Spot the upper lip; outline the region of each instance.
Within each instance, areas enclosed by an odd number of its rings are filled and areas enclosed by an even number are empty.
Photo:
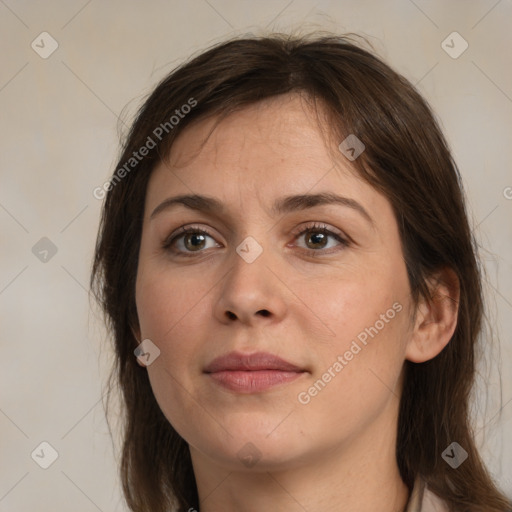
[[[270,353],[264,352],[259,352],[251,354],[245,354],[237,352],[230,352],[215,359],[203,369],[205,373],[213,373],[221,371],[246,371],[269,370],[277,370],[293,372],[299,372],[306,371],[301,368]]]

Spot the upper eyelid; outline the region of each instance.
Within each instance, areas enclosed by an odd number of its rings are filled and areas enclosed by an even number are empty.
[[[293,229],[291,233],[298,236],[309,230],[323,230],[331,232],[335,234],[349,238],[345,233],[337,228],[331,227],[329,224],[317,221],[310,221],[303,225]],[[215,236],[208,231],[209,228],[205,228],[197,224],[183,225],[173,231],[170,235],[166,237],[166,240],[185,234],[189,231],[195,230],[209,235],[209,236],[213,237]]]

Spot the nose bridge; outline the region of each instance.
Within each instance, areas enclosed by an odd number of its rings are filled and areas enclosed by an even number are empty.
[[[265,233],[261,230],[257,236],[247,236],[235,247],[229,259],[230,268],[225,277],[221,288],[218,302],[216,306],[217,314],[223,321],[227,318],[233,319],[237,318],[242,321],[250,323],[257,313],[261,316],[269,316],[278,317],[283,315],[285,310],[285,298],[275,277],[268,267],[273,267],[272,258],[273,251],[265,247],[268,243],[268,238],[262,239]]]
[[[240,293],[244,289],[244,295],[251,295],[251,290],[253,290],[252,294],[259,293],[261,294],[269,278],[267,266],[269,263],[269,253],[268,249],[263,247],[268,245],[263,241],[261,236],[257,237],[261,240],[261,244],[254,236],[246,236],[234,249],[230,259],[231,269],[227,276],[228,282],[226,285],[235,287]]]
[[[236,225],[237,226],[235,232],[238,239],[234,241],[234,251],[231,257],[230,263],[234,266],[233,271],[236,273],[246,274],[249,278],[255,274],[268,272],[264,264],[270,264],[270,238],[271,232],[268,228],[272,219],[268,217],[265,206],[265,200],[260,196],[258,188],[255,185],[244,190],[244,198]]]

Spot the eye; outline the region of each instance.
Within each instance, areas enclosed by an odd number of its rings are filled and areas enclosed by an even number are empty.
[[[214,247],[221,247],[208,232],[201,228],[193,226],[180,227],[177,232],[173,233],[163,244],[164,249],[170,252],[186,256],[191,256],[195,253],[204,252],[204,249],[208,249]],[[208,245],[208,239],[212,240]]]
[[[337,251],[344,247],[348,246],[349,242],[342,237],[339,233],[329,229],[326,225],[314,223],[309,225],[296,234],[296,239],[304,238],[305,246],[297,246],[304,248],[309,254],[317,253],[321,250],[324,254]]]
[[[193,256],[206,250],[215,247],[221,247],[209,232],[202,228],[195,226],[185,226],[180,228],[164,241],[162,247],[167,251],[178,255],[187,256]],[[295,234],[295,240],[303,238],[305,241],[305,246],[297,245],[310,255],[316,255],[320,252],[323,254],[329,254],[337,251],[349,245],[349,242],[342,237],[341,234],[330,229],[324,224],[312,223]]]

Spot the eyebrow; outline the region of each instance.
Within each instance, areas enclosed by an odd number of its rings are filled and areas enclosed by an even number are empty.
[[[273,205],[271,211],[275,215],[312,208],[318,206],[335,204],[351,208],[360,214],[375,228],[375,223],[364,207],[359,203],[353,199],[327,192],[313,194],[304,194],[287,196],[277,199]],[[203,195],[193,194],[187,194],[168,198],[158,205],[149,216],[151,220],[160,213],[171,208],[176,205],[182,205],[190,209],[202,211],[208,213],[221,213],[225,212],[225,208],[222,202],[215,198]]]

